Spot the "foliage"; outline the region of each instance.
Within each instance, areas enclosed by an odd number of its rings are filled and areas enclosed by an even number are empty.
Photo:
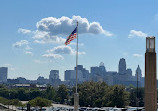
[[[113,86],[112,86],[109,91],[107,95],[105,96],[104,97],[105,103],[103,104],[107,104],[104,106],[109,106],[112,107],[110,106],[114,107],[116,106],[117,107],[124,107],[128,105],[129,103],[129,93],[125,91],[125,87],[117,85]]]
[[[10,105],[18,106],[22,106],[22,102],[17,99],[11,99],[13,100],[8,100],[10,101]]]
[[[1,97],[0,98],[0,103],[1,103],[5,105],[6,105],[10,103],[8,99]]]
[[[68,90],[66,86],[64,85],[60,85],[57,91],[57,101],[63,104],[65,101],[66,100],[68,100]]]
[[[130,90],[130,95],[129,100],[130,98],[130,104],[128,105],[133,106],[137,106],[137,101],[139,101],[139,106],[142,107],[144,106],[144,88],[138,88],[138,94],[137,92],[137,89],[135,88],[134,88]],[[138,95],[138,99],[137,97],[137,93]]]
[[[89,82],[85,82],[82,84],[80,84],[78,90],[80,98],[80,105],[83,106],[100,107],[112,106],[123,107],[127,105],[128,105],[129,101],[128,99],[129,97],[129,93],[125,91],[125,87],[121,86],[109,86],[104,82],[95,82],[91,81]]]
[[[48,86],[45,92],[43,93],[45,93],[45,97],[50,100],[56,101],[57,92],[56,91],[52,86]]]
[[[29,101],[28,103],[32,106],[38,106],[42,108],[43,107],[51,106],[51,101],[47,99],[39,97],[38,97],[34,99]]]
[[[90,81],[92,82],[85,82],[82,84],[78,85],[78,89],[80,100],[80,105],[83,106],[89,106],[96,107],[94,106],[101,107],[102,105],[102,99],[105,94],[106,94],[108,87],[104,82],[100,83],[102,82],[96,82]]]
[[[78,84],[78,89],[80,106],[102,107],[113,107],[111,106],[124,107],[129,105],[132,106],[136,106],[136,102],[137,92],[136,88],[133,86],[124,87],[120,85],[109,86],[104,82],[97,82],[90,81],[86,82],[81,83],[83,84]],[[61,85],[57,88],[55,88],[50,85],[47,86],[46,90],[41,90],[37,88],[9,88],[9,89],[4,85],[0,85],[0,93],[1,97],[0,98],[0,102],[4,104],[16,104],[20,105],[22,103],[15,103],[19,100],[21,101],[28,101],[34,99],[38,97],[44,98],[49,100],[63,104],[66,102],[68,104],[73,105],[75,89],[75,87],[71,88],[67,88],[67,86],[63,85]],[[144,88],[139,88],[138,91],[139,106],[144,106]],[[9,101],[12,100],[13,100],[13,102]],[[17,99],[19,99],[18,100],[14,100]]]
[[[3,105],[8,105],[21,106],[22,104],[22,102],[21,102],[17,99],[8,100],[8,99],[1,97],[0,98],[0,103],[5,104]]]

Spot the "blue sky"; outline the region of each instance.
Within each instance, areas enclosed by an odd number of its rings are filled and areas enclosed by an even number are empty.
[[[118,71],[118,63],[120,58],[125,58],[127,63],[127,67],[132,69],[134,76],[137,65],[139,64],[144,76],[144,64],[145,42],[145,36],[158,36],[158,9],[157,7],[158,1],[156,0],[149,1],[145,0],[125,0],[127,1],[105,0],[80,0],[76,1],[72,0],[23,0],[24,1],[16,0],[12,1],[4,0],[0,2],[0,48],[1,52],[0,57],[0,66],[9,66],[9,71],[8,78],[15,78],[21,76],[30,79],[37,79],[38,75],[48,78],[49,72],[52,69],[60,70],[60,78],[64,80],[64,70],[71,69],[75,66],[75,39],[71,44],[66,47],[64,46],[63,42],[75,27],[75,20],[79,20],[79,53],[80,51],[79,60],[79,64],[83,64],[85,68],[89,70],[91,66],[98,66],[100,62],[104,62],[105,66],[108,71]]]

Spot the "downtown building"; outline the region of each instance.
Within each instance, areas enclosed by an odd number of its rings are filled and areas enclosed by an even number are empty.
[[[0,83],[7,83],[8,68],[6,67],[0,67]]]
[[[57,86],[61,84],[61,80],[59,78],[59,70],[51,70],[50,72],[49,79],[49,83],[54,86]]]
[[[137,83],[137,78],[135,73],[135,75],[132,75],[132,71],[131,69],[126,67],[126,60],[123,58],[122,57],[119,61],[118,68],[118,72],[117,72],[114,74],[112,74],[108,75],[113,77],[111,77],[112,79],[110,80],[113,80],[112,85],[118,84],[121,85],[127,86],[132,85],[136,87]],[[139,66],[139,64],[136,70],[136,74],[138,71],[139,78],[138,81],[139,87],[143,87],[144,85],[144,78],[142,76],[141,70]]]
[[[81,83],[87,81],[92,81],[99,82],[97,81],[103,82],[103,81],[107,83],[109,85],[115,85],[117,84],[127,86],[131,85],[136,86],[137,84],[137,73],[138,75],[138,81],[139,87],[143,87],[144,85],[144,78],[142,76],[142,72],[139,66],[137,67],[135,75],[132,75],[132,71],[131,69],[126,67],[126,60],[123,58],[122,57],[119,61],[118,68],[118,72],[116,71],[107,71],[105,66],[103,62],[100,63],[99,66],[96,66],[90,67],[90,72],[84,68],[83,69],[83,65],[78,65],[78,83]],[[65,80],[66,84],[71,85],[69,86],[75,85],[76,77],[76,68],[75,66],[74,70],[66,70],[65,73]]]
[[[85,81],[89,81],[89,71],[85,69],[87,68],[83,68],[83,65],[78,65],[77,68],[77,75],[78,83],[81,83]],[[76,79],[76,68],[75,66],[74,70],[66,70],[65,73],[65,84],[72,86],[75,85]]]

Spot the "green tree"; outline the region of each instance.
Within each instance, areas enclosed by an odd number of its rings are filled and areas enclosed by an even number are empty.
[[[138,88],[138,93],[137,93],[137,89],[136,88],[133,88],[130,90],[130,96],[129,99],[130,99],[130,104],[129,104],[130,106],[137,106],[137,101],[139,101],[139,106],[142,107],[144,106],[144,88]],[[139,94],[137,95],[137,94]],[[138,96],[138,97],[137,97]]]
[[[66,86],[64,85],[60,85],[57,91],[57,95],[56,98],[58,99],[58,103],[59,101],[62,105],[64,102],[66,98],[68,101],[68,90]]]
[[[5,104],[3,105],[8,105],[10,103],[8,99],[1,97],[0,98],[0,103]]]
[[[52,86],[48,86],[45,92],[46,96],[47,99],[55,101],[56,95],[56,91]]]
[[[38,97],[34,99],[29,101],[28,103],[32,106],[39,106],[42,110],[42,107],[46,107],[51,106],[51,101],[47,99],[39,97]]]
[[[105,106],[115,107],[113,106],[120,107],[124,107],[128,105],[129,103],[129,92],[127,92],[125,91],[125,87],[117,85],[113,86],[112,86],[109,91],[108,93],[109,94],[104,97],[105,103],[103,103],[107,105]]]
[[[28,100],[28,96],[26,94],[26,89],[24,88],[18,88],[17,91],[18,96],[17,94],[18,98],[18,99],[23,101]]]
[[[14,99],[10,100],[10,105],[19,106],[23,105],[22,104],[22,102],[17,99]]]
[[[103,100],[104,94],[105,96],[108,90],[108,87],[106,83],[104,82],[98,82],[88,81],[90,82],[85,82],[81,84],[78,85],[78,90],[80,98],[79,101],[81,106],[88,106],[95,107],[99,107],[106,106],[103,104]]]

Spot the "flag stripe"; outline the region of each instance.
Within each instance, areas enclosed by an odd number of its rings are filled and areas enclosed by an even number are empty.
[[[68,36],[66,41],[65,44],[66,45],[70,44],[70,42],[76,38],[77,38],[77,26],[72,33]]]

